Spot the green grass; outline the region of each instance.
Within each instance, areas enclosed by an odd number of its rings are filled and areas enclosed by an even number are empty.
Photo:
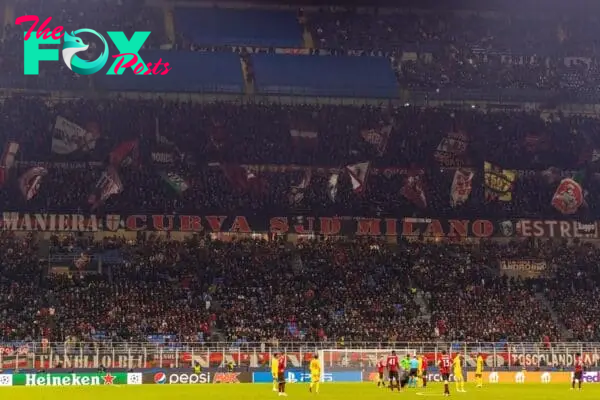
[[[159,399],[188,400],[208,399],[213,400],[262,400],[280,398],[271,391],[271,386],[267,384],[254,385],[250,384],[207,384],[205,385],[161,385],[74,387],[14,387],[0,388],[0,398],[14,400],[61,400],[66,399],[89,400],[155,400]],[[451,389],[453,399],[475,400],[483,399],[496,400],[561,400],[565,399],[590,400],[600,398],[600,384],[585,384],[583,391],[570,391],[568,385],[562,384],[503,384],[487,385],[480,389],[475,388],[473,384],[466,384],[467,393],[455,393],[453,383]],[[308,384],[289,384],[287,390],[291,400],[301,399],[305,400],[314,399],[331,400],[335,399],[354,400],[385,400],[397,397],[414,400],[424,400],[428,397],[441,399],[442,384],[433,384],[424,389],[408,389],[401,393],[396,392],[392,393],[386,389],[379,389],[373,384],[365,383],[351,384],[330,383],[321,385],[321,393],[317,395],[308,394]]]

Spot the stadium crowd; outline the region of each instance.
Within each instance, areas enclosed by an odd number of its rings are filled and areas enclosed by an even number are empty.
[[[138,141],[131,156],[137,160],[131,166],[119,168],[124,191],[108,199],[102,211],[122,213],[136,211],[194,213],[199,207],[207,211],[288,213],[306,209],[325,214],[389,215],[394,212],[406,215],[440,216],[507,217],[561,216],[549,203],[560,175],[570,175],[579,170],[586,171],[587,217],[597,215],[598,182],[593,156],[600,124],[595,119],[574,115],[545,115],[538,112],[488,112],[481,110],[422,109],[413,107],[385,108],[373,107],[261,104],[238,105],[227,103],[198,104],[179,102],[117,100],[113,101],[89,100],[50,103],[34,98],[14,97],[6,100],[0,108],[5,120],[0,130],[0,137],[4,143],[12,140],[20,144],[16,166],[8,172],[0,200],[5,210],[85,211],[89,206],[88,199],[108,163],[110,153],[124,142]],[[94,148],[60,155],[52,151],[52,138],[57,135],[54,125],[59,115],[94,133]],[[482,189],[484,160],[518,173],[511,202],[487,202]],[[349,175],[341,172],[334,199],[329,190],[330,168],[339,168],[369,160],[372,169],[361,196],[353,192]],[[473,190],[467,202],[461,206],[451,207],[449,197],[456,164],[474,171]],[[19,196],[18,178],[38,161],[49,170],[39,186],[39,194],[28,201]],[[427,208],[421,209],[399,194],[409,173],[422,169]],[[450,132],[464,132],[467,143],[465,152],[452,158],[450,168],[435,155],[439,145]],[[260,183],[258,193],[241,190],[222,167],[248,164]],[[380,130],[386,126],[393,126],[384,151],[366,141],[362,133],[367,129]],[[158,176],[161,171],[177,172],[191,188],[179,195]],[[291,187],[300,185],[307,168],[316,168],[298,204],[290,204]],[[290,135],[291,130],[314,132],[316,136],[300,138]],[[162,163],[152,157],[157,154],[167,154],[172,162]]]
[[[594,154],[600,125],[594,118],[556,113],[438,108],[351,106],[166,102],[162,100],[90,100],[60,101],[14,95],[0,104],[0,143],[19,143],[15,166],[3,165],[0,209],[7,211],[91,213],[90,196],[107,167],[118,169],[123,189],[92,211],[100,213],[207,213],[259,215],[288,214],[509,218],[514,217],[563,218],[549,203],[560,175],[584,171],[587,206],[577,217],[598,219],[599,190]],[[82,238],[53,237],[52,248],[117,249],[123,262],[105,262],[98,273],[80,272],[48,274],[40,238],[33,234],[23,237],[4,232],[0,238],[0,339],[5,340],[66,339],[143,340],[154,334],[174,335],[180,341],[203,341],[222,335],[229,341],[307,340],[372,341],[464,340],[468,341],[598,339],[600,333],[594,319],[600,309],[596,265],[600,255],[596,248],[584,243],[528,242],[464,244],[405,242],[392,246],[375,241],[301,241],[296,247],[280,241],[238,240],[227,242],[196,236],[182,242],[143,234],[134,241],[116,237],[98,244]],[[582,21],[483,21],[474,15],[466,22],[444,15],[403,16],[343,15],[325,12],[305,18],[320,47],[393,51],[406,43],[455,49],[446,54],[399,64],[399,79],[410,88],[523,88],[595,90],[594,61],[565,66],[565,56],[594,56]],[[77,18],[96,28],[135,30],[162,25],[160,15],[128,1],[118,12],[119,18],[113,20],[115,3],[110,1],[66,9],[52,16],[65,25]],[[483,161],[519,171],[511,202],[486,201],[483,189]],[[498,255],[544,259],[551,265],[545,276],[527,281],[498,275]],[[52,150],[57,117],[63,117],[94,134],[94,143],[62,155]],[[23,79],[21,30],[9,28],[0,51],[6,79]],[[361,193],[353,192],[349,175],[341,173],[335,195],[331,195],[331,170],[369,160],[373,170]],[[450,189],[457,164],[474,171],[473,192],[462,206],[450,207]],[[478,56],[475,47],[502,52],[517,42],[527,50],[558,49],[547,59],[509,61],[502,55]],[[467,151],[452,156],[453,166],[439,161],[435,151],[449,132],[465,134]],[[400,194],[408,174],[422,168],[426,207],[418,207]],[[28,83],[49,82],[84,88],[90,81],[61,71],[45,71]],[[24,198],[21,178],[34,164],[48,169],[30,199]],[[365,129],[379,131],[392,125],[392,134],[383,147],[370,144],[362,134]],[[315,169],[299,201],[290,201],[291,187],[300,185],[307,168]],[[186,183],[174,191],[159,174],[166,171],[178,174]],[[243,171],[245,186],[230,172],[241,164],[260,165]],[[115,163],[114,151],[124,143],[136,143]],[[37,2],[21,2],[17,13],[24,14]],[[298,137],[289,134],[293,130],[315,133]],[[555,315],[539,299],[543,294]]]
[[[75,267],[68,273],[47,274],[45,268],[36,258],[35,236],[22,239],[5,235],[1,243],[7,257],[2,260],[1,305],[3,316],[0,330],[3,340],[31,340],[45,337],[54,340],[145,340],[153,335],[168,335],[174,340],[193,342],[218,338],[233,342],[310,341],[364,342],[451,341],[486,342],[496,341],[539,342],[545,337],[551,340],[597,340],[599,332],[593,313],[599,307],[596,297],[579,298],[580,284],[594,285],[581,277],[595,270],[599,254],[596,248],[582,243],[536,246],[526,242],[505,244],[489,243],[470,246],[440,243],[402,242],[392,247],[371,239],[349,243],[330,241],[302,241],[294,247],[279,241],[240,239],[225,242],[204,237],[195,237],[185,241],[173,241],[151,235],[137,240],[111,239],[109,246],[123,251],[124,263],[103,265],[101,273],[79,273]],[[546,258],[552,266],[548,272],[536,279],[526,280],[499,275],[497,261],[499,252],[507,255]],[[554,317],[537,296],[542,292],[558,314]],[[577,260],[577,272],[567,280],[565,271],[573,266],[573,257]]]

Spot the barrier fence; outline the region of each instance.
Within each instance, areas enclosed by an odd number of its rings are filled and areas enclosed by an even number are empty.
[[[315,353],[321,353],[324,369],[342,369],[371,370],[375,365],[378,358],[392,350],[427,356],[430,365],[436,365],[442,351],[464,355],[466,369],[474,367],[477,354],[482,354],[486,368],[497,370],[516,367],[535,368],[570,368],[573,364],[575,354],[579,352],[590,367],[600,367],[600,343],[481,343],[414,343],[405,342],[383,343],[354,342],[350,343],[317,342],[243,343],[110,343],[96,342],[60,343],[16,342],[0,344],[0,368],[5,369],[24,369],[79,368],[96,368],[103,367],[111,369],[191,368],[196,361],[205,369],[222,369],[227,366],[242,370],[269,368],[272,354],[286,352],[290,368],[304,369]]]

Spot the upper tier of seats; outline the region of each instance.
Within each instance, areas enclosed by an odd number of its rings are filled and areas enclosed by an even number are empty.
[[[370,57],[330,57],[258,54],[252,57],[255,73],[258,92],[268,94],[285,94],[289,93],[318,96],[363,96],[387,98],[397,96],[399,92],[398,83],[388,60],[384,58]]]
[[[293,11],[276,11],[272,10],[204,8],[175,8],[175,20],[178,31],[199,45],[213,46],[236,45],[290,47],[297,48],[302,46],[302,30],[296,15]]]
[[[246,59],[258,93],[374,97],[399,97],[398,86],[405,89],[410,103],[417,99],[501,100],[551,100],[595,102],[600,98],[599,65],[596,61],[596,26],[590,16],[478,14],[395,10],[382,10],[366,12],[246,9],[176,6],[171,14],[167,9],[144,5],[135,0],[107,1],[103,6],[98,3],[74,3],[66,7],[58,2],[19,1],[14,10],[14,15],[37,14],[42,20],[51,15],[50,27],[63,26],[68,30],[89,27],[98,31],[123,30],[128,36],[134,31],[152,31],[144,49],[174,48],[180,51],[194,50],[242,53],[240,46],[253,46],[243,49],[251,53],[295,48],[294,53],[327,53],[344,54],[347,58],[294,58],[259,55]],[[42,62],[40,77],[24,77],[23,72],[23,29],[30,26],[13,26],[7,29],[0,50],[1,86],[6,87],[55,90],[76,89],[141,90],[199,92],[243,92],[242,67],[233,55],[211,56],[183,55],[166,51],[155,56],[177,67],[171,75],[149,78],[120,78],[108,79],[97,74],[86,80],[74,75],[61,63]],[[365,59],[350,59],[361,53]],[[88,57],[95,57],[93,46]]]
[[[230,92],[241,93],[243,86],[243,79],[239,56],[233,53],[166,52],[156,50],[140,52],[140,57],[145,61],[155,64],[159,59],[170,64],[172,71],[166,75],[150,76],[135,76],[130,69],[121,76],[98,74],[97,79],[97,88],[108,90],[147,91],[167,92],[171,91],[184,92]]]

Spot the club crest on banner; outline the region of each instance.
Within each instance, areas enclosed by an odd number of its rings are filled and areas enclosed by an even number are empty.
[[[552,199],[552,205],[563,214],[574,214],[580,208],[584,201],[583,189],[582,189],[581,185],[572,179],[568,178],[562,180],[558,186]]]

